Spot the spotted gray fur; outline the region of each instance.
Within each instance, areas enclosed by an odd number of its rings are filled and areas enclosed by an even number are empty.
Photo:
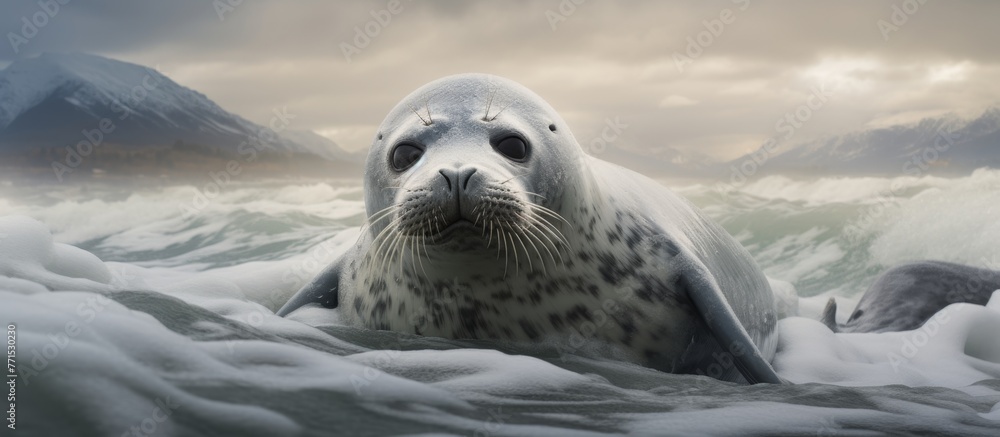
[[[442,79],[415,91],[390,112],[377,133],[369,153],[365,177],[366,208],[369,220],[357,244],[281,309],[281,316],[311,302],[329,302],[334,293],[343,321],[363,327],[450,338],[526,341],[584,339],[609,345],[632,361],[670,372],[699,373],[731,350],[747,350],[749,355],[737,354],[737,367],[715,376],[725,380],[779,382],[767,362],[776,348],[774,300],[766,280],[746,250],[684,200],[639,175],[586,156],[559,115],[535,94],[512,82],[486,75],[463,75]],[[508,159],[492,146],[499,139],[515,134],[531,145],[527,160]],[[415,144],[424,151],[411,167],[398,171],[391,166],[391,152],[400,144]]]

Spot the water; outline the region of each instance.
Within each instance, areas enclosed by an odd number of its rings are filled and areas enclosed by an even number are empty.
[[[834,334],[813,320],[829,296],[838,298],[844,315],[881,270],[908,260],[937,259],[1000,268],[1000,171],[981,170],[966,178],[850,178],[797,181],[774,176],[724,193],[709,184],[672,187],[700,206],[746,246],[771,278],[793,284],[799,298],[787,300],[793,317],[782,320],[776,370],[796,385],[740,387],[697,376],[670,375],[586,353],[567,355],[559,344],[516,345],[450,341],[341,327],[326,311],[305,312],[293,320],[274,317],[273,311],[356,238],[365,213],[359,182],[235,181],[217,193],[194,187],[117,181],[76,186],[0,181],[0,214],[29,217],[0,217],[0,286],[1,318],[18,324],[18,429],[36,435],[122,435],[134,427],[147,434],[318,435],[369,435],[439,433],[458,435],[517,435],[711,433],[814,435],[866,435],[885,431],[987,435],[1000,434],[1000,344],[991,333],[1000,330],[1000,310],[955,304],[919,331],[887,334]],[[80,292],[46,293],[41,285]],[[108,292],[108,301],[93,292]]]

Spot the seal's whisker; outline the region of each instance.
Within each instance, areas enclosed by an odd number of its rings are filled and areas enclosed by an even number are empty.
[[[510,107],[513,102],[510,102],[499,111],[491,118],[487,121],[493,121],[503,112]]]
[[[494,225],[494,220],[490,218],[489,223],[489,235],[487,245],[488,248],[491,245],[493,237]],[[497,257],[499,260],[499,245],[498,248],[498,257]]]
[[[370,218],[366,221],[365,226],[370,226],[386,218],[392,216],[390,215],[398,211],[399,211],[399,206],[393,205],[373,214]]]
[[[502,233],[503,237],[504,251],[504,258],[505,262],[504,267],[504,275],[503,277],[505,280],[508,269],[509,259],[509,252],[507,244],[507,235],[503,230],[498,228]]]
[[[371,254],[370,260],[368,264],[369,275],[375,273],[378,269],[381,264],[379,264],[380,255],[379,255],[382,251],[382,247],[386,242],[387,238],[381,238],[373,241],[369,248],[370,250],[373,245],[375,248],[375,252]],[[394,226],[387,226],[385,230],[390,230],[396,227]],[[388,235],[392,235],[391,231]]]
[[[512,232],[511,234],[516,238],[520,244],[521,247],[524,248],[526,258],[529,264],[529,271],[533,270],[532,262],[531,261],[530,256],[528,256],[526,248],[524,244],[524,242],[521,238],[519,234],[521,234],[518,232]],[[515,248],[515,255],[516,253],[516,246]]]
[[[396,211],[398,207],[395,205],[391,205],[376,212],[371,215],[364,223],[361,228],[361,234],[363,235],[366,229],[367,229],[372,225],[383,219],[383,218]]]
[[[560,241],[564,245],[568,247],[569,243],[564,234],[552,223],[543,216],[533,216],[534,219]]]
[[[400,254],[398,248],[402,234],[401,232],[397,232],[391,241],[390,245],[387,250],[385,255],[386,259],[383,263],[390,262],[396,262],[395,257]],[[399,273],[402,274],[402,257],[400,256],[397,264],[400,264]]]
[[[510,178],[499,183],[498,185],[504,185],[512,180],[528,175],[527,171],[520,174],[513,176]]]
[[[384,240],[380,241],[380,240],[384,234],[385,236],[388,231],[390,233],[395,232],[395,228],[401,220],[401,218],[397,218],[389,223],[378,235],[374,238],[369,246],[368,250],[370,250],[372,246],[378,243],[378,246],[373,256],[377,257],[382,244]],[[365,255],[367,256],[367,251]]]
[[[375,252],[370,255],[371,257],[369,263],[369,274],[372,274],[377,269],[376,264],[379,257],[379,254],[385,241],[386,240],[382,238],[388,231],[390,236],[394,232],[399,220],[398,218],[386,226],[387,227],[373,239],[365,253],[366,259],[369,255],[370,249],[377,244]]]
[[[499,88],[500,87],[495,88],[491,87],[484,116],[482,120],[485,121],[489,121],[489,112],[491,108],[494,98]]]
[[[529,235],[525,233],[525,226],[521,224],[520,229],[521,233],[516,233],[515,235],[523,234],[528,243],[532,246],[538,256],[539,261],[541,265],[543,273],[547,274],[546,269],[544,263],[544,259],[541,254],[537,247],[529,236]],[[521,244],[524,249],[526,257],[529,263],[529,269],[534,270],[531,260],[531,256],[528,254],[527,247],[522,239]],[[519,240],[521,240],[519,235]]]
[[[548,200],[547,199],[545,196],[535,193],[521,190],[520,192],[526,195],[530,195],[538,197],[544,200]]]
[[[417,109],[412,106],[410,106],[411,111],[420,119],[424,126],[428,126],[432,123],[428,120],[425,120],[423,116],[419,113]]]
[[[570,224],[567,220],[557,213],[546,207],[532,203],[531,207],[533,210],[557,219],[570,226]]]
[[[427,269],[424,268],[424,260],[420,256],[420,249],[417,245],[417,238],[423,238],[423,235],[410,237],[413,241],[410,244],[412,249],[415,249],[417,257],[417,261],[420,265],[420,271],[424,273],[424,278],[427,278]],[[427,250],[426,246],[423,250]]]
[[[422,247],[424,251],[424,255],[426,255],[428,259],[428,262],[430,262],[431,258],[427,250],[426,239],[426,234],[422,235],[421,236],[421,247]],[[427,277],[426,270],[424,270],[424,274],[426,278]],[[421,261],[421,267],[423,270],[423,265]]]
[[[475,226],[479,226],[479,223],[482,218],[482,213],[476,213],[474,224]],[[486,236],[486,232],[487,226],[486,228],[485,222],[482,227],[481,238],[485,238]],[[487,246],[488,248],[488,243]]]
[[[531,216],[529,215],[527,219],[538,225],[538,228],[554,238],[565,247],[569,247],[569,243],[557,228],[556,230],[553,225],[540,217]],[[558,250],[558,246],[553,242],[553,246]]]
[[[565,261],[560,250],[560,246],[556,242],[552,240],[546,232],[536,222],[531,222],[532,230],[537,232],[538,235],[545,239],[548,244],[543,246],[548,250],[549,245],[555,251],[555,255],[559,257],[560,263],[565,264]],[[553,252],[549,251],[551,257]],[[555,259],[553,259],[553,263],[555,263]]]
[[[524,227],[527,236],[529,236],[537,241],[548,254],[554,266],[557,264],[555,258],[552,253],[547,246],[541,239],[536,231],[536,225],[529,222]],[[543,260],[543,258],[539,252],[539,258]],[[544,260],[542,263],[544,270]],[[551,239],[550,242],[551,245]],[[536,249],[537,252],[537,246]]]
[[[519,274],[519,259],[517,249],[514,242],[514,236],[511,234],[515,234],[512,229],[511,232],[507,233],[508,237],[510,240],[513,251],[515,263],[515,274]]]
[[[436,231],[437,235],[441,233],[440,223],[444,221],[443,214],[443,210],[440,206],[439,208],[438,206],[437,211],[435,223]]]

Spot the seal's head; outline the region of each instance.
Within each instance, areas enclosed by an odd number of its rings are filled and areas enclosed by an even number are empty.
[[[499,248],[513,246],[534,252],[531,246],[551,248],[561,237],[557,225],[567,198],[580,181],[579,168],[583,153],[561,117],[543,100],[525,87],[500,77],[478,74],[466,74],[446,77],[426,85],[409,95],[390,112],[379,128],[368,156],[365,179],[366,204],[371,232],[377,248],[380,238],[388,235],[415,238],[420,249],[468,252],[492,244]]]

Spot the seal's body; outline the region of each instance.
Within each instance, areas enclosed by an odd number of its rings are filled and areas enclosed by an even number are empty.
[[[397,105],[381,126],[366,163],[365,190],[369,222],[358,243],[278,311],[282,315],[310,302],[340,308],[342,319],[355,325],[431,336],[528,341],[554,337],[589,338],[614,346],[636,362],[670,372],[701,373],[730,381],[780,382],[768,363],[776,349],[775,308],[768,282],[747,252],[730,236],[684,200],[643,176],[585,155],[560,117],[542,99],[516,83],[484,74],[447,77],[420,88]]]
[[[939,261],[922,261],[894,267],[881,274],[863,296],[845,324],[836,323],[837,302],[831,298],[825,309],[822,321],[835,332],[868,333],[908,331],[919,328],[935,314],[949,305],[956,303],[987,304],[994,291],[1000,290],[1000,272],[993,270]]]

